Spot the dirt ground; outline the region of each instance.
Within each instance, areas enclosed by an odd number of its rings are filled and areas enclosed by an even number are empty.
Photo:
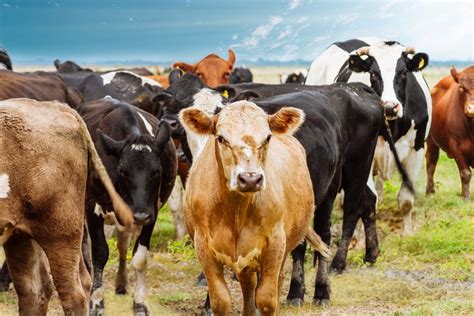
[[[305,304],[299,308],[283,304],[288,290],[290,273],[286,275],[281,301],[281,315],[359,315],[376,314],[405,315],[474,315],[474,202],[462,200],[458,195],[460,188],[459,175],[454,162],[442,154],[435,177],[437,193],[430,197],[424,197],[425,173],[423,168],[416,186],[417,194],[414,216],[415,234],[410,237],[399,237],[401,218],[397,214],[396,194],[400,183],[395,175],[384,186],[385,197],[378,207],[378,231],[381,253],[375,266],[363,265],[363,232],[358,231],[348,258],[348,268],[343,274],[330,276],[332,294],[330,306],[325,307],[313,306],[311,302],[314,290],[315,269],[311,265],[312,258],[310,253],[305,267],[306,281],[306,291]],[[160,213],[158,223],[152,239],[152,250],[149,255],[147,280],[148,286],[148,305],[154,315],[199,315],[207,290],[195,283],[201,269],[190,245],[184,241],[173,241],[174,234],[170,212],[165,208]],[[135,278],[132,267],[129,263],[129,294],[117,296],[114,291],[115,272],[118,266],[115,238],[109,241],[111,256],[105,271],[105,297],[106,315],[133,315],[132,306]],[[290,68],[268,68],[260,67],[253,69],[256,82],[278,82],[278,74],[291,71]],[[0,316],[17,314],[16,295],[12,287],[7,293],[0,293]],[[233,298],[232,314],[239,314],[242,304],[239,284],[227,273],[227,279]],[[341,211],[336,207],[333,218],[333,242],[331,248],[334,255],[341,228]],[[425,74],[427,81],[431,86],[443,75],[448,73],[448,69],[430,69]],[[62,315],[59,302],[55,295],[51,301],[48,315]],[[286,270],[291,270],[291,260],[287,260]],[[0,260],[4,254],[0,252]]]

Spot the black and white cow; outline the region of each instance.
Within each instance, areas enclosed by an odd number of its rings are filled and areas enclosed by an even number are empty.
[[[83,95],[86,102],[96,100],[108,96],[134,105],[160,118],[163,105],[163,99],[166,95],[165,90],[161,88],[160,84],[153,80],[133,73],[128,71],[114,71],[105,73],[95,73],[89,74],[86,72],[60,74],[67,86],[75,88]]]
[[[173,84],[181,86],[179,99],[174,101],[174,106],[170,107],[168,115],[177,114],[181,109],[191,106],[195,107],[209,114],[213,114],[229,102],[248,97],[255,98],[252,101],[269,113],[273,113],[283,106],[290,106],[302,109],[306,114],[305,122],[295,135],[305,148],[317,206],[315,218],[315,229],[326,243],[330,243],[330,217],[335,196],[341,188],[350,192],[344,203],[344,214],[343,237],[331,267],[339,271],[344,270],[348,247],[357,221],[361,218],[366,226],[366,261],[374,263],[378,253],[378,245],[375,227],[375,196],[366,184],[377,137],[381,135],[390,140],[383,118],[383,109],[379,106],[380,99],[373,90],[360,83],[346,84],[342,83],[318,87],[295,84],[274,85],[256,84],[243,84],[219,86],[214,90],[208,88],[194,74],[186,74]],[[288,300],[298,305],[303,299],[305,290],[303,268],[305,246],[303,245],[293,252],[294,267]],[[318,272],[314,300],[320,303],[329,299],[328,266],[325,258],[319,258]],[[188,144],[194,160],[198,159],[208,137],[187,131]],[[411,188],[407,177],[399,162],[404,181]]]
[[[429,89],[420,71],[428,65],[428,55],[424,53],[416,53],[414,49],[402,45],[394,41],[366,41],[355,39],[342,42],[338,42],[331,45],[319,56],[312,62],[306,81],[306,85],[316,85],[329,84],[335,82],[362,82],[372,87],[381,98],[385,113],[390,122],[390,127],[398,149],[403,154],[403,163],[412,182],[415,183],[423,162],[424,148],[424,143],[429,131],[432,107]],[[398,194],[398,204],[404,215],[402,235],[408,235],[412,233],[412,210],[414,202],[414,195],[403,184]],[[372,177],[369,181],[371,188],[374,188]]]
[[[242,67],[237,67],[235,68],[234,68],[229,76],[229,83],[233,84],[242,83],[246,83],[253,82],[253,75],[250,69]]]
[[[12,70],[12,63],[9,55],[5,48],[1,47],[0,48],[0,69],[3,69]]]
[[[147,313],[145,274],[150,240],[160,207],[166,202],[174,185],[177,168],[176,151],[170,138],[171,134],[170,128],[166,122],[159,122],[154,116],[128,104],[112,98],[108,97],[95,101],[82,104],[77,110],[84,120],[95,144],[98,152],[117,191],[133,211],[135,222],[139,230],[133,251],[133,258],[131,262],[136,272],[137,281],[134,297],[134,313]],[[86,208],[89,233],[91,238],[93,273],[93,286],[91,296],[91,315],[104,315],[103,270],[108,259],[109,251],[104,232],[104,219],[109,215],[101,210],[109,211],[112,207],[109,198],[104,189],[93,175],[89,180],[86,198]],[[117,241],[119,253],[119,267],[116,280],[116,294],[125,294],[127,289],[126,255],[131,236],[117,229]]]

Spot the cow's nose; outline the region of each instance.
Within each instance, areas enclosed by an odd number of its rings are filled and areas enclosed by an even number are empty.
[[[263,184],[263,175],[259,173],[253,172],[244,172],[237,175],[238,183],[238,185],[239,191],[244,192],[256,192],[260,190],[262,188]]]
[[[178,121],[175,119],[162,119],[165,121],[169,124],[172,130],[173,130],[177,129],[179,125],[178,126]]]
[[[389,101],[385,101],[383,104],[385,111],[386,116],[390,119],[392,119],[398,117],[401,110],[401,106],[399,102]]]
[[[151,214],[142,212],[137,212],[139,213],[135,213],[134,216],[135,224],[140,225],[145,225],[149,223],[151,218]]]

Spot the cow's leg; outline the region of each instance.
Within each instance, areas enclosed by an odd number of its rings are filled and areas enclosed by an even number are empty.
[[[186,233],[184,221],[183,201],[184,189],[181,179],[177,176],[173,190],[168,200],[168,204],[170,208],[173,218],[175,229],[176,238],[181,239]]]
[[[261,255],[260,272],[259,278],[256,290],[256,304],[261,315],[273,315],[277,312],[279,299],[278,294],[280,272],[284,259],[286,243],[285,235],[281,227],[281,231],[272,235]]]
[[[239,280],[243,295],[243,310],[242,314],[251,316],[255,315],[256,311],[255,298],[255,290],[257,282],[257,277],[256,272],[251,270],[247,268],[242,271],[238,274],[238,280]]]
[[[454,156],[460,175],[462,188],[461,189],[461,196],[465,199],[469,199],[470,197],[470,183],[472,174],[469,166],[466,161],[463,154],[461,152],[455,151]]]
[[[147,289],[146,284],[147,259],[150,246],[150,241],[157,217],[157,213],[156,211],[155,221],[147,225],[143,226],[140,234],[134,246],[133,257],[131,263],[135,270],[136,276],[136,286],[134,296],[134,311],[136,315],[148,315],[149,311],[146,300]]]
[[[439,157],[439,153],[440,149],[434,142],[430,134],[426,141],[426,152],[425,156],[426,162],[427,182],[426,189],[426,195],[435,193],[434,176],[437,164]]]
[[[398,194],[398,204],[401,211],[403,215],[403,222],[402,235],[407,236],[413,234],[412,213],[412,209],[414,205],[414,193],[410,192],[410,191],[403,183]],[[410,148],[407,158],[404,162],[404,166],[407,172],[409,179],[415,187],[417,177],[422,166],[423,162],[424,149],[415,150],[414,148]]]
[[[375,263],[379,253],[378,242],[376,227],[376,197],[373,191],[366,186],[362,194],[361,203],[360,207],[362,210],[362,219],[364,227],[365,234],[366,252],[364,262]]]
[[[84,224],[83,238],[82,241],[82,251],[84,263],[89,275],[93,275],[91,253],[90,241],[89,232],[86,224]]]
[[[231,307],[231,299],[230,292],[226,284],[222,264],[214,258],[207,246],[207,243],[197,232],[194,236],[194,243],[197,257],[203,268],[208,284],[208,296],[202,314],[206,315],[210,313],[209,308],[209,302],[213,313],[217,315],[228,315]]]
[[[127,253],[131,238],[131,234],[126,232],[122,232],[117,229],[116,231],[117,237],[117,246],[119,254],[119,265],[116,277],[115,286],[115,290],[116,294],[126,294],[127,292],[128,277],[126,260],[127,258]]]
[[[104,232],[104,219],[100,216],[91,211],[88,210],[88,227],[91,240],[91,246],[93,269],[93,282],[92,291],[90,299],[90,315],[104,315],[104,299],[103,276],[103,271],[109,256],[109,251]]]
[[[294,306],[300,306],[304,303],[305,287],[304,264],[306,248],[306,240],[303,240],[291,253],[293,261],[292,273],[291,277],[290,288],[287,297],[287,302]]]
[[[85,293],[89,296],[92,286],[91,274],[87,267],[86,263],[83,257],[83,254],[81,254],[80,263],[80,270],[79,268],[80,278],[81,284]]]
[[[21,234],[13,234],[10,238],[4,245],[5,253],[10,270],[11,275],[18,298],[19,312],[20,315],[46,315],[48,305],[53,289],[52,281],[49,272],[47,259],[42,250],[33,240],[26,236]]]
[[[329,303],[330,295],[330,286],[328,274],[329,266],[328,259],[323,257],[317,252],[313,253],[318,263],[317,273],[315,280],[315,290],[313,298],[313,303],[317,305],[326,305]],[[316,208],[314,219],[314,228],[316,232],[329,247],[331,243],[331,233],[330,229],[331,225],[331,214],[334,201],[337,191],[332,194],[329,194],[325,201]]]
[[[10,282],[11,284],[11,279],[9,273],[7,264],[6,259],[3,263],[3,264],[0,271],[0,292],[8,291],[9,287]]]
[[[344,188],[345,193],[344,200],[343,223],[341,240],[334,258],[331,264],[331,268],[338,273],[342,273],[346,266],[346,259],[350,243],[357,223],[362,214],[360,204],[362,193],[367,184],[361,183],[360,179],[364,176],[354,174],[354,179],[349,179],[350,182]]]

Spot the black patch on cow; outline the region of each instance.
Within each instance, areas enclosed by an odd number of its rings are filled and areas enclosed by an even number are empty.
[[[357,39],[353,39],[342,42],[336,42],[332,44],[337,46],[343,50],[349,53],[357,49],[365,46],[369,46],[369,44],[361,40]]]
[[[400,45],[401,45],[399,42],[395,41],[384,41],[384,42],[387,46]]]

